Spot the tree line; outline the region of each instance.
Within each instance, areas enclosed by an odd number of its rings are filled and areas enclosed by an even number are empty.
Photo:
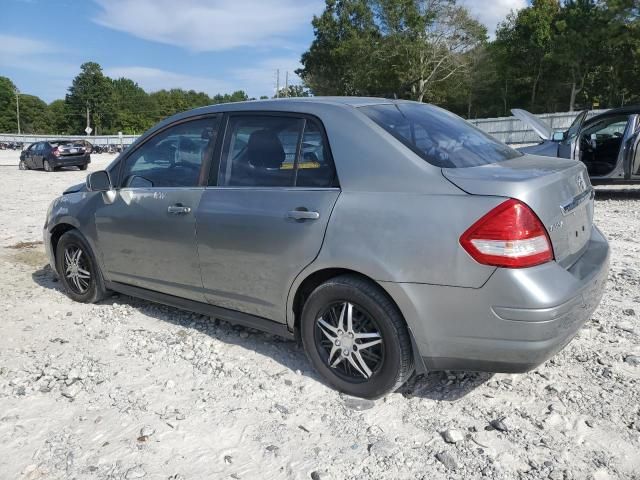
[[[313,18],[314,40],[301,59],[303,67],[296,72],[316,95],[364,95],[396,97],[436,103],[468,118],[490,117],[508,115],[511,108],[518,107],[538,112],[572,111],[577,108],[608,108],[640,102],[640,1],[634,0],[533,0],[528,7],[511,14],[498,26],[494,40],[488,40],[486,29],[454,0],[326,0],[324,13]]]
[[[247,94],[242,89],[229,94],[219,94],[211,96],[203,92],[176,88],[148,93],[132,80],[125,78],[112,79],[104,74],[99,64],[92,62],[81,64],[81,71],[73,80],[65,99],[56,100],[48,104],[36,96],[19,94],[20,125],[22,133],[68,134],[73,135],[83,134],[88,122],[93,130],[92,134],[113,134],[120,132],[127,134],[140,134],[162,119],[179,112],[207,105],[248,100]],[[0,77],[0,132],[17,132],[16,88],[9,78]]]
[[[305,85],[290,85],[277,96],[346,95],[386,96],[435,103],[468,118],[504,116],[514,107],[525,108],[533,112],[571,111],[578,108],[610,108],[640,102],[640,0],[532,0],[528,7],[509,14],[497,28],[495,38],[489,40],[486,28],[470,15],[469,11],[454,0],[327,0],[322,14],[313,18],[314,39],[301,59],[302,68],[296,71]],[[47,104],[36,96],[19,94],[22,133],[82,134],[88,121],[95,134],[141,133],[160,120],[178,112],[210,104],[250,100],[243,90],[213,96],[192,90],[174,89],[148,93],[132,80],[125,78],[112,79],[104,74],[99,64],[89,62],[82,65],[64,98]],[[16,132],[16,88],[9,78],[0,77],[0,132]]]

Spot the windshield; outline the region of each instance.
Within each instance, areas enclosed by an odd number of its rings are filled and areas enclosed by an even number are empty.
[[[450,112],[432,105],[412,103],[399,103],[361,107],[360,110],[379,125],[428,162],[438,167],[447,168],[457,168],[470,167],[494,163],[518,157],[522,154],[502,143]]]

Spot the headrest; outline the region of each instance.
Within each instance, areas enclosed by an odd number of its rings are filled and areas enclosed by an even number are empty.
[[[248,162],[255,167],[279,169],[285,159],[285,153],[282,145],[277,135],[272,130],[260,130],[252,133],[249,138],[247,148]]]

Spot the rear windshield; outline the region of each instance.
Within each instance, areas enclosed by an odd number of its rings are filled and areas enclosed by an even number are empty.
[[[361,107],[360,110],[379,125],[428,162],[438,167],[447,168],[455,168],[470,167],[494,163],[514,158],[523,154],[500,142],[452,113],[440,108],[428,104],[399,103]]]

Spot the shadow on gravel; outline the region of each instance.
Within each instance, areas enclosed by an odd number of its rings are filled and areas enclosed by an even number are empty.
[[[46,288],[61,291],[62,289],[57,277],[52,270],[50,265],[47,264],[32,273],[32,278],[35,283],[40,286]]]
[[[433,372],[411,378],[398,392],[403,394],[404,398],[422,398],[434,400],[453,402],[462,398],[472,391],[491,379],[493,375],[492,373],[443,371],[444,372]]]
[[[296,342],[216,319],[210,319],[192,312],[116,293],[98,304],[108,306],[127,305],[147,316],[188,329],[195,330],[225,344],[238,346],[272,358],[282,365],[285,369],[271,376],[273,380],[298,370],[304,375],[326,385],[322,378],[317,374],[309,362],[303,349]],[[459,400],[476,388],[491,379],[492,374],[471,372],[434,372],[423,375],[414,376],[395,393],[401,394],[406,398],[419,398],[451,402]],[[62,291],[62,287],[49,264],[33,272],[32,277],[35,283],[45,288]]]
[[[640,188],[626,188],[624,189],[611,189],[607,190],[603,189],[596,189],[596,200],[640,200]]]
[[[281,364],[285,369],[271,376],[272,379],[276,379],[299,370],[301,374],[324,384],[322,379],[315,371],[309,362],[303,349],[294,341],[283,338],[239,325],[235,325],[216,318],[204,316],[193,312],[117,293],[100,302],[99,305],[128,305],[146,316],[184,328],[194,330],[224,344],[238,346],[250,351],[269,357]]]

